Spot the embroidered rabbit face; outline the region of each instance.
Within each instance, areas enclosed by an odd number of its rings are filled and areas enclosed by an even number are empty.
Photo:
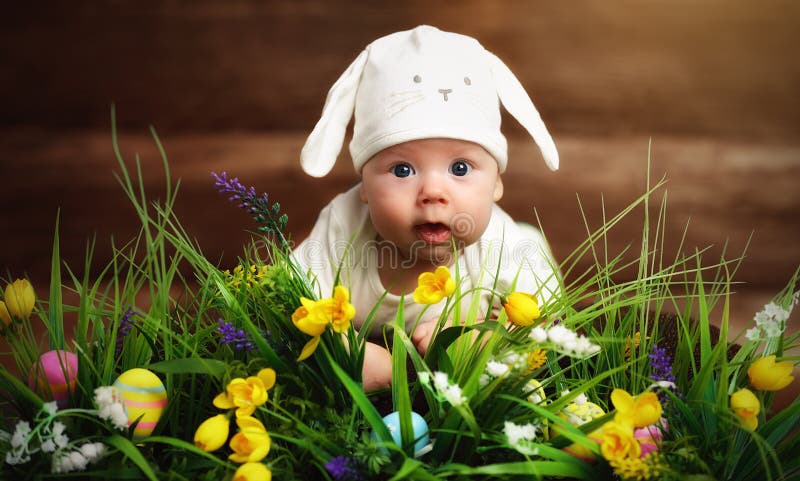
[[[487,74],[490,70],[470,68],[472,62],[467,62],[457,51],[449,55],[443,53],[432,58],[418,58],[398,59],[398,63],[407,62],[403,69],[395,69],[387,75],[382,75],[376,71],[373,77],[362,77],[362,94],[358,95],[356,109],[360,106],[359,101],[364,102],[364,110],[370,109],[368,103],[373,103],[372,108],[377,107],[371,99],[373,95],[379,98],[377,105],[382,105],[386,118],[391,119],[402,113],[411,118],[410,122],[419,121],[420,115],[435,113],[443,116],[461,114],[473,108],[475,113],[485,116],[487,122],[496,120],[494,115],[499,114],[497,95],[493,89],[487,89],[486,85],[492,85],[492,79]]]
[[[412,140],[438,138],[465,140],[479,144],[491,154],[502,173],[507,165],[507,143],[500,130],[500,102],[527,129],[539,146],[547,164],[553,170],[558,169],[558,155],[552,140],[527,93],[503,62],[482,47],[475,39],[423,25],[412,30],[394,33],[376,40],[365,48],[330,89],[321,117],[307,141],[301,154],[302,167],[311,175],[324,176],[332,167],[341,148],[350,117],[355,116],[353,139],[350,144],[350,152],[356,169],[359,173],[366,162],[383,149]]]

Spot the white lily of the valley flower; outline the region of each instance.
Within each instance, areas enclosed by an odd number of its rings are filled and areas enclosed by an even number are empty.
[[[87,460],[91,463],[98,461],[105,454],[107,449],[105,445],[99,442],[93,443],[86,443],[80,446],[80,451]]]
[[[50,402],[44,403],[42,406],[42,410],[49,415],[53,415],[57,412],[58,408],[56,401],[52,401]]]
[[[27,447],[28,441],[28,435],[30,434],[31,430],[30,424],[26,421],[19,421],[16,425],[10,443],[13,448]]]
[[[537,427],[530,423],[522,425],[518,425],[512,422],[506,421],[504,425],[504,434],[506,435],[508,444],[521,453],[527,455],[534,455],[538,451],[530,445],[535,439],[537,432]]]
[[[98,417],[102,419],[111,421],[115,428],[122,430],[128,428],[128,419],[123,402],[113,387],[109,386],[95,388],[95,396],[94,400],[98,408]]]
[[[534,342],[540,343],[544,343],[548,337],[547,332],[543,327],[537,326],[530,331],[529,336]]]
[[[504,363],[496,361],[489,361],[486,366],[486,372],[491,376],[497,378],[506,375],[510,370],[509,366]]]
[[[69,442],[69,437],[65,434],[66,426],[62,423],[56,420],[53,424],[52,433],[54,442],[57,447],[62,448],[66,446]]]
[[[450,382],[447,374],[443,372],[437,371],[433,375],[433,383],[436,393],[442,398],[454,406],[465,404],[467,399],[458,385]]]

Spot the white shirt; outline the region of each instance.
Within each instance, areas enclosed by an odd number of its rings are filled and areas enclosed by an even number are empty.
[[[294,251],[296,261],[315,278],[320,298],[332,296],[335,279],[339,276],[338,283],[348,287],[356,313],[353,324],[359,330],[378,301],[384,296],[375,314],[370,338],[380,337],[380,325],[394,322],[399,304],[403,300],[406,331],[410,330],[425,306],[413,302],[413,291],[402,297],[388,292],[381,282],[377,268],[379,243],[366,206],[360,199],[357,185],[347,192],[337,195],[321,212],[309,236]],[[487,228],[478,242],[468,246],[458,255],[457,266],[449,266],[454,279],[460,277],[458,292],[463,294],[461,305],[462,315],[468,312],[475,293],[480,295],[474,300],[478,305],[477,318],[485,318],[489,310],[489,301],[492,297],[491,288],[499,294],[507,294],[512,290],[535,294],[541,304],[558,291],[557,266],[540,231],[529,224],[516,224],[508,214],[495,204]],[[427,308],[421,321],[438,317],[445,306],[445,300]],[[381,261],[399,263],[403,260],[382,254]],[[492,304],[499,306],[496,295]],[[473,290],[478,286],[486,289]]]

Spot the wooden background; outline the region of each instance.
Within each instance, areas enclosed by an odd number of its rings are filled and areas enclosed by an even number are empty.
[[[795,53],[800,42],[800,3],[793,1],[670,0],[549,2],[532,0],[436,2],[416,0],[405,2],[343,1],[174,0],[161,2],[120,1],[40,2],[7,6],[0,20],[0,179],[0,267],[3,277],[29,275],[45,293],[53,230],[60,209],[62,256],[80,272],[87,240],[97,235],[96,259],[108,260],[111,234],[123,241],[136,233],[133,212],[113,177],[117,168],[111,147],[110,104],[115,103],[123,154],[131,163],[138,152],[150,192],[156,197],[163,182],[160,159],[146,127],[152,124],[163,142],[173,174],[183,182],[176,211],[208,256],[232,265],[253,224],[214,192],[210,171],[226,171],[282,203],[290,217],[289,230],[298,241],[308,232],[321,206],[358,180],[345,158],[327,179],[311,179],[299,170],[299,150],[318,117],[328,88],[365,44],[382,35],[424,23],[474,36],[507,63],[532,95],[561,152],[562,169],[553,175],[545,168],[534,145],[510,116],[503,117],[511,158],[502,205],[517,219],[535,222],[534,208],[558,258],[563,258],[586,237],[577,195],[593,228],[602,223],[601,199],[610,214],[625,206],[645,190],[649,140],[652,178],[668,177],[667,255],[673,257],[685,228],[684,251],[711,246],[704,259],[713,261],[727,242],[728,252],[739,253],[753,236],[739,274],[733,316],[741,326],[785,283],[800,262],[800,138],[800,64]],[[610,251],[638,244],[642,219],[634,215],[611,236]]]

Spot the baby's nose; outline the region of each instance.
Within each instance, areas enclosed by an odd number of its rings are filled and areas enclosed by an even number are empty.
[[[443,95],[443,99],[444,101],[448,101],[448,93],[449,95],[452,91],[452,89],[440,89],[437,91]]]
[[[429,176],[424,179],[420,192],[420,202],[425,205],[440,204],[446,204],[449,202],[447,192],[442,183],[441,179],[437,178],[437,176]]]

